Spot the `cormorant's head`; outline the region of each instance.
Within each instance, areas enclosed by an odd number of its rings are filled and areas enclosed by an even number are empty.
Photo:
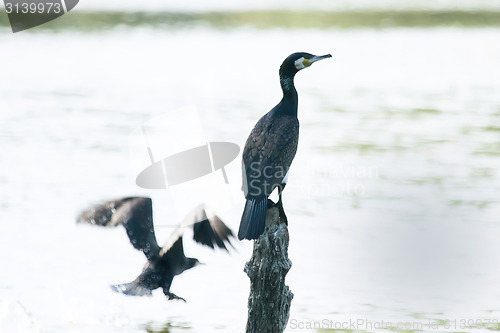
[[[194,267],[202,264],[198,259],[194,258],[187,258],[187,268],[185,269],[190,269]]]
[[[310,66],[315,62],[324,59],[332,57],[330,54],[319,56],[314,55],[309,53],[301,52],[297,52],[299,53],[294,53],[287,57],[282,64],[280,68],[280,77],[289,76],[287,77],[292,77],[299,71]]]

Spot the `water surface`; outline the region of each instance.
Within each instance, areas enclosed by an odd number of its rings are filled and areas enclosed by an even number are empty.
[[[405,322],[456,319],[499,319],[500,290],[497,285],[500,276],[497,240],[499,235],[500,139],[500,31],[496,26],[470,27],[449,24],[416,28],[397,26],[382,28],[324,26],[266,27],[266,18],[261,28],[232,23],[222,28],[205,22],[176,26],[126,23],[95,31],[45,28],[13,35],[4,24],[0,40],[3,72],[0,81],[0,171],[0,250],[2,257],[0,284],[0,327],[1,331],[60,332],[235,332],[244,330],[249,281],[242,270],[252,251],[249,242],[237,244],[238,251],[230,256],[188,245],[185,252],[208,264],[185,273],[175,281],[171,290],[187,299],[189,303],[167,302],[160,290],[150,298],[130,298],[110,292],[109,284],[133,280],[144,263],[143,255],[132,249],[122,229],[103,230],[74,224],[75,215],[92,201],[134,194],[154,197],[156,223],[174,223],[179,217],[168,193],[143,190],[135,186],[128,150],[128,135],[144,121],[188,105],[197,106],[207,137],[213,141],[230,141],[242,145],[254,123],[280,99],[277,68],[287,54],[303,50],[319,54],[332,53],[333,58],[296,75],[296,83],[299,93],[300,145],[284,198],[290,224],[290,255],[293,265],[287,279],[294,296],[288,331],[322,331],[317,329],[300,329],[299,324],[364,319]],[[234,205],[219,214],[236,231],[243,205],[238,157],[227,169]],[[170,228],[157,228],[159,243],[167,238]]]

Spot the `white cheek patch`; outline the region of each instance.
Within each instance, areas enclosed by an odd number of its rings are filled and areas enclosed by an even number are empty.
[[[296,69],[299,70],[304,69],[306,67],[303,63],[305,59],[306,58],[302,57],[298,59],[297,59],[294,64],[295,64]]]

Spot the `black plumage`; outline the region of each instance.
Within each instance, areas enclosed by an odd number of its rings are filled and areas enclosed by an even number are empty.
[[[169,291],[174,277],[199,264],[198,259],[186,257],[183,248],[183,234],[188,228],[192,228],[194,241],[213,249],[217,247],[228,251],[228,245],[231,245],[230,239],[233,235],[232,231],[216,216],[212,214],[209,215],[205,206],[201,205],[195,208],[174,231],[163,247],[158,246],[154,230],[152,203],[151,199],[146,197],[129,197],[100,204],[82,212],[78,218],[78,222],[87,222],[96,225],[110,227],[122,224],[125,228],[130,241],[135,248],[143,252],[148,260],[141,274],[132,282],[112,286],[113,291],[136,296],[151,295],[151,291],[158,288],[162,288],[165,295],[170,299],[184,299]]]
[[[266,214],[269,202],[274,205],[268,198],[274,189],[278,189],[279,199],[276,204],[280,212],[280,216],[287,224],[287,219],[283,208],[281,194],[286,184],[288,171],[296,153],[299,136],[299,122],[297,117],[298,95],[294,85],[295,74],[302,69],[308,67],[314,62],[331,57],[331,55],[317,56],[307,53],[294,53],[286,58],[279,69],[280,82],[283,93],[283,97],[278,104],[258,121],[247,139],[243,153],[243,189],[246,200],[238,234],[238,239],[256,239],[264,232]]]

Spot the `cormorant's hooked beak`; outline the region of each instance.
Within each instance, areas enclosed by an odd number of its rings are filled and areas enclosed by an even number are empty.
[[[329,54],[325,55],[319,56],[313,56],[310,58],[309,59],[302,57],[299,59],[295,61],[295,66],[297,70],[302,70],[300,69],[306,68],[312,65],[312,63],[316,62],[323,59],[330,58],[331,58],[331,55]]]
[[[330,55],[332,54],[327,54],[325,55],[319,56],[315,56],[307,60],[311,63],[311,64],[317,61],[333,57]]]

